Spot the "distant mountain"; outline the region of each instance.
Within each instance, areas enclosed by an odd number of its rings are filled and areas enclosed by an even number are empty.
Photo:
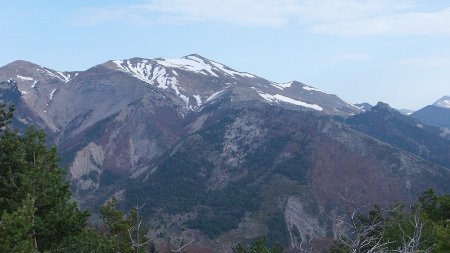
[[[401,114],[406,115],[410,115],[414,113],[414,112],[413,110],[405,109],[397,109]]]
[[[436,126],[443,127],[450,129],[450,97],[446,96],[435,102],[433,105],[427,106],[413,113],[411,116],[418,119],[423,122],[427,124]]]
[[[450,96],[445,96],[435,102],[433,105],[436,106],[444,108],[450,109]]]
[[[358,103],[360,104],[355,104],[355,106],[359,108],[363,111],[367,111],[371,109],[373,106],[371,104],[367,103]]]
[[[346,123],[354,129],[367,134],[389,144],[418,156],[422,158],[437,163],[450,169],[450,140],[443,138],[444,133],[442,129],[424,124],[418,120],[402,114],[385,103],[379,103],[369,111],[356,115],[347,119]]]
[[[359,108],[365,112],[365,111],[369,111],[374,107],[371,104],[367,103],[359,103],[354,105]],[[414,111],[407,109],[397,109],[401,114],[405,115],[409,115],[413,113]]]
[[[114,195],[125,208],[145,204],[142,210],[152,228],[154,239],[164,242],[176,235],[180,240],[196,239],[192,246],[207,248],[212,252],[230,252],[237,239],[247,240],[264,235],[292,247],[309,238],[333,237],[334,224],[329,218],[342,203],[339,195],[358,198],[365,203],[387,204],[392,201],[412,201],[422,191],[431,187],[440,192],[450,192],[448,160],[448,141],[439,137],[440,129],[428,127],[382,104],[364,110],[348,103],[336,96],[299,82],[277,83],[245,72],[241,72],[198,55],[190,55],[177,59],[149,59],[137,58],[109,61],[84,71],[62,72],[24,61],[17,61],[0,68],[0,99],[17,105],[15,126],[37,125],[45,129],[52,144],[56,144],[69,170],[68,176],[74,195],[81,205],[95,210]]]

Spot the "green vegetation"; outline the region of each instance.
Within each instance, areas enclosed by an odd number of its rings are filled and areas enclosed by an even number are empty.
[[[342,236],[340,241],[330,252],[335,253],[360,252],[424,252],[439,253],[450,252],[450,195],[446,194],[440,196],[435,194],[431,189],[422,194],[417,203],[409,210],[404,210],[403,206],[397,205],[386,213],[376,206],[369,214],[368,216],[358,215],[353,220],[349,219],[353,225],[349,227],[351,236]]]
[[[5,128],[0,139],[0,215],[7,220],[13,217],[20,220],[29,222],[26,227],[2,227],[0,234],[4,240],[10,235],[19,236],[14,230],[17,229],[24,236],[20,238],[31,242],[35,251],[46,251],[59,248],[67,239],[79,235],[86,225],[88,213],[78,210],[75,203],[70,201],[71,195],[68,184],[63,180],[64,172],[58,165],[59,160],[55,148],[47,148],[45,142],[45,134],[40,130],[28,129],[22,136]]]
[[[179,146],[177,150],[172,152],[162,159],[164,162],[160,164],[157,170],[146,180],[138,179],[125,186],[127,190],[125,200],[127,208],[136,203],[147,203],[142,213],[146,218],[159,213],[193,213],[192,218],[184,224],[189,228],[199,230],[213,239],[226,232],[238,227],[245,215],[260,210],[264,204],[262,198],[270,194],[262,194],[269,185],[274,176],[286,178],[301,184],[306,182],[310,165],[307,159],[306,149],[307,145],[304,140],[286,133],[286,129],[280,129],[279,124],[269,125],[271,133],[263,145],[239,144],[244,151],[243,164],[239,166],[239,171],[224,164],[220,155],[223,151],[224,137],[228,128],[240,112],[232,111],[211,120],[208,127],[186,138]],[[276,228],[276,241],[282,238],[285,242],[288,238],[286,224],[276,224],[275,220],[281,215],[275,213],[279,210],[278,201],[271,204],[275,209],[262,218],[266,221],[271,221],[271,228]],[[217,187],[210,182],[216,167],[222,168],[230,179],[221,187]],[[281,159],[279,164],[280,156],[285,150],[292,155]],[[280,190],[284,192],[289,191],[283,186],[275,188],[276,193]],[[301,146],[300,150],[295,150],[299,143],[306,144]],[[278,196],[270,196],[275,200]],[[270,244],[275,240],[269,239]]]
[[[7,129],[7,125],[11,120],[14,108],[6,109],[4,105],[0,103],[0,248],[0,252],[16,253],[63,252],[98,252],[102,253],[119,252],[148,252],[152,247],[146,236],[148,229],[142,223],[137,208],[132,209],[129,214],[115,209],[115,201],[110,202],[102,208],[102,216],[104,224],[100,225],[101,229],[90,228],[88,223],[89,213],[78,209],[76,203],[71,200],[71,194],[68,183],[64,179],[64,170],[58,165],[59,159],[55,147],[47,148],[45,141],[45,135],[43,131],[29,128],[23,134]]]
[[[30,128],[22,134],[6,128],[12,118],[14,108],[0,104],[0,252],[62,252],[136,253],[156,252],[155,247],[147,236],[148,230],[140,216],[161,210],[169,213],[192,212],[198,214],[186,224],[190,228],[200,230],[211,238],[215,238],[225,232],[237,227],[247,213],[259,211],[268,226],[268,239],[259,239],[247,246],[239,244],[232,249],[236,253],[280,253],[284,250],[276,244],[288,245],[289,237],[282,210],[277,205],[279,198],[292,194],[292,188],[298,193],[306,179],[309,165],[304,150],[294,150],[289,153],[294,155],[277,162],[281,151],[288,148],[293,139],[287,135],[283,137],[268,139],[266,144],[247,154],[244,167],[248,170],[242,177],[231,181],[223,188],[209,189],[207,185],[215,164],[210,159],[209,154],[220,153],[220,139],[229,121],[219,121],[214,127],[187,139],[194,145],[184,145],[167,159],[155,173],[156,180],[150,179],[142,184],[130,185],[127,195],[128,203],[146,203],[146,207],[128,207],[129,213],[116,208],[117,202],[114,198],[101,208],[102,224],[88,224],[89,212],[80,210],[72,199],[68,183],[64,181],[65,171],[59,165],[60,160],[55,147],[47,147],[44,132]],[[331,252],[336,253],[359,252],[387,252],[428,252],[437,253],[450,252],[450,195],[437,195],[430,190],[423,193],[417,203],[409,211],[398,205],[387,212],[376,206],[368,215],[352,215],[348,233],[343,233]],[[117,176],[105,173],[101,177],[102,184],[113,184]],[[87,176],[97,181],[98,174],[92,173]],[[295,230],[295,236],[300,235],[299,231]]]
[[[265,238],[261,238],[252,242],[252,244],[246,247],[245,247],[240,244],[233,248],[233,252],[236,253],[281,253],[284,251],[283,250],[280,245],[277,245],[272,248],[268,247]]]

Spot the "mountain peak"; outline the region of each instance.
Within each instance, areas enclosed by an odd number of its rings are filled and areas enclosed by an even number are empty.
[[[396,109],[392,108],[389,104],[382,102],[378,102],[373,108],[372,106],[372,111],[383,112],[395,114],[401,114]]]
[[[195,59],[195,58],[203,60],[210,61],[209,59],[198,54],[194,53],[195,54],[191,54],[181,57],[183,59]]]
[[[436,106],[444,108],[449,108],[450,110],[450,96],[445,96],[435,102],[433,105]]]
[[[24,60],[17,60],[5,65],[5,67],[22,68],[28,68],[37,67],[41,67],[40,65]]]
[[[373,107],[372,105],[366,102],[362,102],[364,103],[359,103],[354,105],[364,111],[368,111],[372,109]]]
[[[156,72],[164,71],[164,74],[171,72],[174,70],[180,70],[208,76],[218,77],[225,76],[235,78],[255,78],[256,76],[244,72],[240,72],[230,68],[220,63],[208,59],[197,54],[191,54],[180,58],[170,59],[159,58],[151,59],[147,59],[136,57],[130,59],[120,60],[113,60],[106,63],[109,64],[113,64],[114,68],[126,72],[128,72],[135,76],[139,76],[142,79],[147,81],[155,70],[159,70]]]

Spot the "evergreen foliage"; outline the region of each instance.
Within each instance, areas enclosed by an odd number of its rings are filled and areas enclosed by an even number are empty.
[[[32,236],[33,222],[33,218],[35,211],[34,205],[34,201],[29,197],[24,199],[23,206],[12,212],[13,213],[4,212],[1,217],[0,230],[0,252],[20,252],[29,253],[36,252],[33,246]]]
[[[446,194],[442,195],[437,195],[431,190],[427,190],[421,196],[416,204],[409,210],[404,210],[403,205],[396,205],[387,212],[382,212],[380,208],[376,207],[371,211],[367,217],[360,214],[356,220],[362,226],[358,227],[362,230],[373,224],[377,224],[377,226],[368,237],[372,238],[376,238],[371,242],[383,245],[382,249],[375,252],[396,252],[415,253],[424,252],[439,253],[450,252],[450,195]],[[331,249],[330,253],[351,253],[353,246],[345,242],[350,240],[344,240],[337,244]],[[373,245],[370,245],[357,252],[365,253],[371,250]]]
[[[139,214],[139,208],[133,208],[128,215],[124,211],[116,209],[117,199],[113,199],[106,204],[106,205],[102,207],[101,213],[103,221],[108,226],[107,237],[111,243],[112,252],[131,253],[144,253],[149,246],[151,246],[150,242],[146,236],[148,232],[148,228],[143,224]]]
[[[282,253],[283,251],[282,247],[278,245],[276,245],[272,248],[271,248],[267,246],[267,242],[265,238],[261,238],[252,242],[252,244],[246,247],[245,247],[240,244],[233,248],[233,252],[236,253]]]
[[[55,147],[47,147],[44,131],[31,128],[27,129],[23,134],[7,129],[7,125],[11,120],[14,107],[10,106],[7,110],[5,105],[0,103],[0,218],[0,252],[23,253],[55,252],[74,253],[95,252],[104,253],[117,252],[121,253],[132,252],[144,252],[148,241],[145,237],[148,230],[142,224],[136,208],[131,210],[130,214],[115,209],[115,202],[108,203],[102,210],[104,220],[109,229],[107,234],[103,234],[98,230],[89,228],[87,221],[89,217],[89,212],[79,210],[75,202],[71,200],[71,194],[68,183],[64,180],[65,172],[59,165],[59,157]]]
[[[69,237],[79,234],[86,225],[89,214],[79,210],[74,202],[70,200],[71,194],[68,184],[64,180],[64,170],[57,165],[59,160],[55,147],[47,148],[45,141],[45,135],[43,131],[30,128],[22,135],[6,129],[0,139],[0,173],[1,177],[0,186],[0,213],[9,212],[16,212],[22,205],[26,208],[28,204],[26,198],[31,198],[33,217],[30,230],[34,249],[42,252],[44,251],[58,248],[60,243]]]

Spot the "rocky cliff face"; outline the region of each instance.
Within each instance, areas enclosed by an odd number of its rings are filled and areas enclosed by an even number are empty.
[[[412,135],[431,134],[416,124],[414,132],[401,134],[403,142],[395,143],[371,130],[369,123],[380,119],[378,111],[390,111],[388,107],[377,106],[362,114],[362,109],[346,103],[336,96],[298,82],[280,83],[272,82],[248,73],[236,71],[224,65],[197,55],[192,55],[177,59],[132,59],[106,62],[84,71],[74,72],[60,72],[20,60],[0,68],[0,99],[17,104],[17,124],[22,126],[34,124],[46,130],[52,143],[57,145],[65,163],[70,167],[69,178],[76,197],[82,206],[96,208],[113,195],[118,197],[125,208],[145,203],[143,211],[153,228],[153,237],[164,242],[169,235],[188,240],[195,238],[194,247],[208,248],[214,252],[228,252],[239,237],[250,239],[260,235],[267,235],[274,240],[293,246],[306,239],[333,236],[333,224],[326,218],[340,206],[339,194],[362,199],[364,203],[386,203],[396,200],[409,201],[414,199],[420,191],[433,186],[437,191],[450,191],[448,184],[450,173],[445,158],[434,155],[437,151]],[[388,125],[394,117],[382,113],[380,125]],[[417,143],[412,152],[405,143]],[[448,143],[433,134],[445,148]]]

